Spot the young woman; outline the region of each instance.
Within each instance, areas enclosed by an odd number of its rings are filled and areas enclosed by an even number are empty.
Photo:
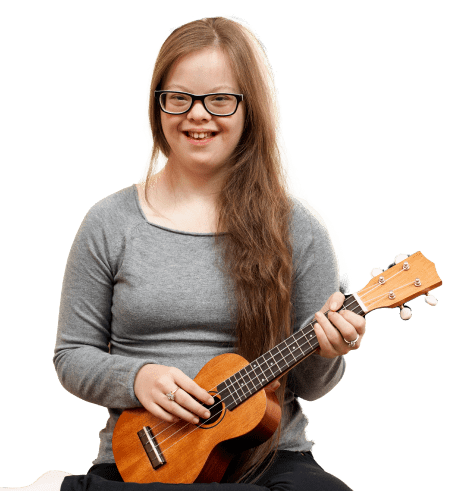
[[[262,49],[252,34],[240,24],[221,17],[192,22],[175,30],[161,47],[152,78],[149,111],[154,147],[146,182],[125,188],[95,204],[86,215],[70,251],[63,286],[54,362],[61,384],[77,397],[109,408],[109,420],[100,434],[100,451],[86,477],[51,472],[41,483],[42,489],[82,490],[86,489],[157,490],[179,485],[123,483],[112,454],[112,435],[115,424],[123,409],[142,406],[166,423],[182,419],[193,425],[210,414],[198,401],[212,405],[211,395],[192,380],[204,364],[216,355],[234,351],[251,361],[315,318],[319,350],[271,386],[283,410],[280,426],[269,441],[236,457],[220,484],[224,491],[262,489],[346,490],[350,488],[316,464],[304,432],[307,422],[297,398],[312,400],[323,396],[339,382],[345,369],[343,355],[359,346],[365,331],[365,318],[340,308],[345,297],[339,291],[336,259],[327,232],[315,217],[287,192],[277,145],[277,119],[271,72]],[[217,489],[219,484],[187,484],[189,491]],[[155,173],[155,165],[160,152],[168,159],[162,171]]]

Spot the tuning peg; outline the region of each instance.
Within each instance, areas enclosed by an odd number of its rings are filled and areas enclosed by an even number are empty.
[[[407,254],[400,254],[396,256],[394,260],[394,264],[396,264],[408,258],[410,256]]]
[[[384,271],[380,268],[374,268],[371,272],[371,276],[374,277],[382,274],[383,272]]]
[[[427,291],[425,299],[426,303],[427,303],[432,306],[436,306],[438,302],[438,301],[434,296],[429,294]]]
[[[400,306],[400,315],[401,319],[406,320],[410,319],[412,317],[412,313],[411,308],[404,304]]]

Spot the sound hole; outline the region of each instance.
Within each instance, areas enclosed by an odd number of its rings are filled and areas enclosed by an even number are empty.
[[[205,424],[207,425],[211,425],[217,421],[222,416],[223,410],[223,406],[220,399],[218,395],[211,394],[214,399],[214,403],[211,405],[204,403],[201,405],[206,408],[210,411],[211,415],[210,417],[205,419],[200,417],[199,420],[200,420],[199,424],[200,426]]]

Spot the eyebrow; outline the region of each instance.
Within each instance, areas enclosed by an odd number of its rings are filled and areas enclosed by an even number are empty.
[[[234,93],[236,93],[236,89],[230,86],[226,85],[219,85],[215,87],[214,87],[208,92],[206,93],[213,93],[221,89],[226,89],[230,90]],[[188,88],[178,84],[172,84],[168,87],[173,88],[178,88],[183,91],[185,92],[192,93]]]

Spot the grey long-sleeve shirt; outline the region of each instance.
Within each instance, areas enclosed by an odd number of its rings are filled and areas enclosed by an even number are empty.
[[[114,462],[111,443],[114,426],[123,409],[141,406],[133,390],[136,374],[143,365],[151,363],[177,367],[192,379],[212,357],[233,351],[235,336],[231,318],[235,308],[227,280],[219,269],[213,234],[181,232],[150,223],[141,209],[136,186],[132,185],[103,199],[91,208],[80,226],[69,255],[63,282],[54,362],[60,382],[68,391],[82,399],[108,408],[109,416],[106,426],[100,433],[99,455],[93,463]],[[327,232],[317,219],[297,200],[293,199],[292,235],[294,252],[295,278],[293,303],[295,311],[294,331],[311,321],[315,312],[321,308],[329,296],[339,288],[335,255]],[[330,360],[314,354],[290,371],[285,399],[289,409],[289,418],[284,422],[279,449],[298,451],[311,450],[312,442],[306,440],[304,431],[307,422],[297,398],[313,400],[323,396],[338,383],[344,373],[344,359],[340,357]]]

